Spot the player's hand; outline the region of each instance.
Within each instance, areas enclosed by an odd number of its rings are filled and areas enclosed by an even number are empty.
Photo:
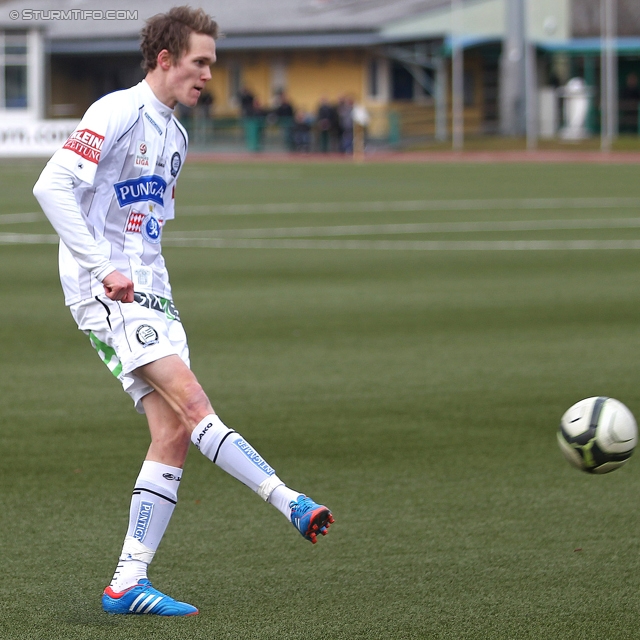
[[[120,301],[124,303],[132,303],[134,300],[134,283],[121,273],[116,270],[107,275],[102,282],[107,297],[115,301]]]

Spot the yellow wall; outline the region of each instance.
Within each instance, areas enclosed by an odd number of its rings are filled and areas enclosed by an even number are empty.
[[[364,57],[357,52],[343,51],[339,52],[299,53],[294,56],[287,70],[287,92],[292,103],[296,107],[312,113],[316,113],[320,100],[324,97],[335,103],[342,96],[349,96],[356,102],[361,102],[363,97]]]
[[[227,106],[229,101],[228,90],[228,71],[226,67],[217,63],[212,68],[212,78],[207,84],[207,88],[214,98],[214,103],[212,111],[214,116],[223,115],[229,110]]]
[[[365,64],[363,54],[357,51],[344,51],[308,51],[288,53],[284,55],[280,53],[253,54],[239,53],[224,53],[219,56],[219,61],[212,69],[212,79],[209,83],[209,90],[215,94],[216,104],[215,111],[216,115],[230,115],[238,112],[237,105],[230,104],[233,97],[230,93],[230,67],[235,64],[241,67],[242,84],[252,92],[263,106],[272,106],[273,102],[271,73],[273,61],[284,59],[286,68],[286,94],[295,109],[315,113],[322,98],[326,97],[330,102],[336,102],[341,97],[347,95],[357,102],[363,100]]]
[[[244,57],[242,61],[242,86],[247,87],[253,94],[262,107],[270,106],[272,101],[271,90],[271,78],[270,61],[269,57],[255,54]]]

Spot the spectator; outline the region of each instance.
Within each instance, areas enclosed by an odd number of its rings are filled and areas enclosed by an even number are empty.
[[[334,122],[333,110],[326,97],[323,97],[317,112],[316,123],[318,134],[318,139],[320,151],[324,153],[328,152],[330,148],[331,138],[331,134]]]
[[[338,106],[338,117],[340,125],[341,139],[340,150],[347,155],[353,152],[353,117],[352,113],[354,104],[352,99],[348,97],[344,97],[340,99]]]
[[[243,87],[238,96],[240,104],[241,114],[242,117],[252,117],[254,110],[254,102],[255,98],[253,93],[246,87]]]
[[[276,119],[277,124],[282,129],[284,143],[287,150],[292,152],[295,148],[294,137],[295,121],[294,123],[295,112],[292,105],[284,92],[280,91],[276,98],[277,105],[273,113]]]
[[[196,105],[192,110],[194,118],[194,126],[193,130],[195,141],[202,144],[206,144],[210,137],[210,132],[212,128],[212,110],[214,103],[214,97],[209,91],[204,90],[201,94]]]
[[[295,115],[295,123],[293,127],[293,140],[295,150],[299,152],[311,152],[311,140],[312,118],[309,114],[301,112]]]

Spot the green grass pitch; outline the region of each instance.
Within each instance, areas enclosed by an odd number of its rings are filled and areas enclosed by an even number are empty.
[[[65,310],[57,274],[56,247],[41,236],[53,233],[42,216],[11,216],[39,211],[30,191],[42,162],[5,162],[0,165],[0,381],[0,637],[10,639],[411,639],[640,638],[640,460],[608,476],[592,477],[568,467],[554,439],[561,414],[575,401],[594,394],[617,397],[640,417],[640,250],[638,168],[632,165],[376,164],[187,164],[177,190],[178,218],[165,226],[165,251],[177,303],[190,339],[193,367],[224,421],[243,434],[290,485],[331,506],[337,520],[329,535],[313,548],[276,512],[193,450],[189,456],[176,513],[149,573],[156,587],[200,607],[200,615],[186,620],[107,616],[100,609],[100,593],[110,579],[125,532],[130,493],[148,442],[145,424]]]

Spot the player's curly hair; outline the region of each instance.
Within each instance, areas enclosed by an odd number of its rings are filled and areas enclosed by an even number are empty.
[[[142,67],[144,71],[148,72],[156,68],[158,54],[165,48],[175,61],[181,56],[188,51],[190,34],[193,32],[208,35],[215,39],[218,35],[218,25],[202,8],[194,9],[188,6],[172,7],[167,13],[155,15],[147,20],[145,26],[141,32],[141,49],[143,56]]]

